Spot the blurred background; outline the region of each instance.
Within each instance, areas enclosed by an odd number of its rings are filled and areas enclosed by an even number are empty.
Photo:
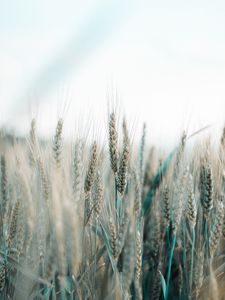
[[[214,136],[219,133],[225,122],[225,4],[224,0],[172,1],[161,0],[157,1],[110,0],[106,1],[42,0],[14,0],[0,1],[0,126],[13,128],[20,133],[28,132],[31,118],[37,118],[39,132],[46,136],[52,133],[58,117],[63,117],[67,125],[67,135],[73,134],[76,123],[86,120],[96,122],[105,131],[108,102],[116,104],[121,115],[125,114],[132,127],[137,128],[146,122],[150,142],[159,145],[171,145],[175,143],[184,129],[191,133],[207,125],[211,125],[210,129]]]

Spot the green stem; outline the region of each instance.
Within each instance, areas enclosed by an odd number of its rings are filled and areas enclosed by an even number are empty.
[[[170,236],[169,229],[170,231],[169,224],[166,228],[165,237],[165,252],[167,253],[169,252],[170,244]],[[165,264],[166,264],[167,256],[165,256],[163,262]]]
[[[97,234],[98,224],[98,220],[96,220],[96,227],[95,231],[94,244],[95,251],[94,262],[94,285],[97,290],[96,280],[96,276],[95,276],[97,273],[97,255],[96,257],[97,249]]]
[[[65,288],[63,288],[61,289],[60,298],[62,300],[66,300],[66,293]]]
[[[205,236],[206,250],[206,259],[208,263],[209,255],[209,248],[208,233],[208,223],[206,219],[205,222]]]
[[[116,174],[115,177],[115,208],[117,213],[117,205],[118,207],[117,203],[118,205],[117,200],[117,187]]]
[[[49,300],[50,295],[52,290],[52,288],[46,287],[45,286],[44,293],[44,298],[45,300]]]
[[[191,258],[191,266],[190,281],[190,294],[192,290],[192,281],[193,273],[194,257],[195,241],[195,229],[193,225],[192,227],[192,243]]]
[[[185,282],[182,288],[183,292],[183,295],[185,291],[186,295],[188,295],[188,281],[189,283],[188,278],[187,267],[187,263],[186,246],[186,225],[183,221],[183,242],[184,246],[183,255],[183,266],[184,278]],[[182,292],[181,293],[182,295]]]
[[[173,255],[175,247],[176,241],[176,234],[174,234],[172,240],[172,244],[169,257],[168,266],[167,277],[166,292],[166,296],[165,300],[169,299],[168,298],[169,290],[169,286],[171,271],[172,263]]]

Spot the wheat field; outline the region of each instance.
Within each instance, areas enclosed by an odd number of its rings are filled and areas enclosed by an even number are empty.
[[[68,142],[64,140],[64,120],[59,118],[53,138],[45,141],[38,136],[35,119],[31,120],[30,131],[26,137],[18,137],[1,130],[0,137],[0,241],[0,299],[109,299],[152,299],[181,299],[210,299],[214,300],[225,299],[225,216],[224,203],[225,181],[225,129],[222,133],[218,145],[214,145],[209,138],[198,142],[199,133],[195,134],[195,144],[190,147],[188,142],[193,138],[184,132],[177,147],[164,155],[155,147],[146,143],[146,126],[144,125],[138,144],[132,143],[128,121],[118,119],[116,113],[112,111],[108,115],[107,136],[103,146],[96,138],[90,142],[84,137],[78,136]]]

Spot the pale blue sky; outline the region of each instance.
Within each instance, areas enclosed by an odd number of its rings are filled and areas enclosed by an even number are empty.
[[[225,2],[217,0],[211,1],[127,1],[87,1],[76,1],[68,0],[60,1],[44,0],[35,1],[0,1],[0,123],[14,124],[23,131],[27,127],[29,119],[35,115],[40,120],[40,132],[49,132],[52,124],[48,126],[46,119],[54,124],[55,112],[62,113],[65,100],[65,90],[69,91],[71,102],[70,109],[66,115],[68,124],[73,124],[74,117],[73,110],[78,114],[91,109],[93,119],[102,119],[106,109],[106,89],[116,87],[120,95],[122,105],[132,123],[136,122],[147,121],[152,141],[161,144],[175,140],[185,126],[191,131],[207,124],[213,124],[213,130],[219,130],[225,120]]]

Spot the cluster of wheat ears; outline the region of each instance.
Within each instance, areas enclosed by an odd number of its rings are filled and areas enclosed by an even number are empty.
[[[0,299],[177,299],[225,299],[225,224],[224,220],[225,164],[225,129],[218,147],[213,146],[209,139],[188,148],[189,138],[184,132],[177,147],[165,157],[160,157],[154,147],[147,149],[145,138],[145,126],[138,146],[132,145],[126,120],[119,122],[115,112],[110,112],[108,119],[108,141],[105,147],[96,141],[88,142],[82,137],[78,137],[70,143],[63,139],[63,120],[59,119],[52,142],[39,139],[36,130],[36,122],[32,119],[29,137],[25,138],[14,137],[1,131],[0,142]]]

